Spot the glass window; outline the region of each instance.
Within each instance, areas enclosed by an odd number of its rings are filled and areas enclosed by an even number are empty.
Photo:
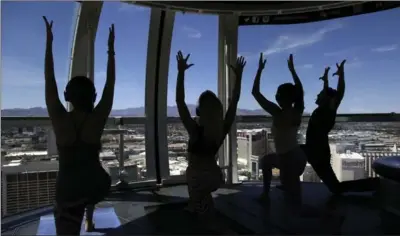
[[[18,180],[18,175],[16,174],[6,174],[6,178],[8,183],[17,182]]]
[[[57,178],[58,171],[52,171],[48,173],[48,178],[53,180]]]
[[[37,181],[37,177],[38,177],[37,173],[28,173],[28,178],[27,176],[28,181]]]
[[[195,116],[195,109],[199,95],[206,90],[210,90],[217,94],[218,58],[218,17],[214,15],[184,14],[180,13],[176,13],[171,48],[168,88],[168,102],[167,115],[170,117],[179,117],[175,100],[177,71],[176,54],[180,49],[184,55],[191,54],[189,61],[195,65],[185,72],[185,99],[192,116]],[[181,122],[177,123],[168,124],[168,143],[170,170],[170,175],[180,175],[184,174],[187,166],[186,155],[187,155],[186,148],[188,140],[187,133]]]
[[[309,115],[316,107],[316,98],[322,87],[322,81],[318,79],[323,75],[325,67],[330,66],[329,79],[330,86],[336,90],[338,78],[332,75],[336,70],[336,65],[346,58],[345,71],[346,90],[344,98],[337,113],[382,113],[399,112],[400,106],[397,105],[400,98],[396,90],[400,85],[398,77],[400,70],[398,63],[400,59],[398,39],[400,35],[399,31],[395,29],[400,18],[400,8],[376,13],[325,21],[304,24],[286,25],[252,26],[239,26],[238,52],[247,58],[247,63],[244,73],[242,92],[237,115],[266,115],[251,94],[254,78],[258,65],[259,53],[263,52],[268,61],[261,80],[261,91],[265,97],[275,102],[276,89],[280,84],[293,81],[287,66],[288,55],[293,53],[296,71],[301,79],[305,90],[305,115]],[[330,139],[332,159],[345,157],[347,149],[355,156],[360,155],[362,160],[372,162],[368,156],[367,152],[378,152],[377,156],[392,155],[398,153],[398,146],[400,141],[399,134],[394,131],[399,124],[393,123],[347,123],[337,122],[334,129],[330,133]],[[265,129],[268,134],[262,144],[258,145],[256,140],[246,140],[238,137],[238,159],[239,173],[243,173],[240,168],[244,170],[249,168],[251,155],[263,155],[275,152],[274,142],[270,130],[271,123],[250,122],[237,124],[238,135],[244,132],[253,134],[262,132],[258,128]],[[298,138],[300,143],[304,143],[307,121],[303,118],[303,124],[300,129]],[[251,152],[240,150],[249,146],[253,147]],[[305,175],[316,174],[312,168]],[[320,179],[313,177],[302,176],[306,179]],[[366,176],[373,176],[373,173],[367,173]],[[280,173],[275,169],[274,174]],[[371,169],[370,165],[364,169]]]
[[[49,179],[49,175],[53,172],[39,172],[38,177],[39,180],[44,182],[45,181]]]
[[[150,8],[144,8],[131,4],[119,2],[104,2],[97,31],[95,46],[95,84],[99,101],[106,79],[107,59],[109,28],[111,24],[115,24],[115,38],[116,82],[113,109],[111,116],[135,117],[144,117],[145,84],[146,74],[146,66],[148,35],[150,19]],[[111,176],[113,184],[119,182],[121,172],[124,180],[130,182],[142,180],[146,178],[146,174],[145,132],[144,123],[138,123],[134,118],[132,122],[125,122],[123,127],[111,126],[107,127],[108,131],[105,132],[102,142],[103,148],[101,157]],[[119,149],[120,135],[115,132],[111,132],[111,129],[123,129],[127,133],[123,136],[124,146],[123,150]],[[125,169],[120,169],[118,159],[122,150]],[[139,121],[144,122],[144,118]]]
[[[45,106],[44,91],[44,62],[46,31],[42,15],[53,21],[54,46],[53,44],[55,73],[60,97],[63,101],[63,92],[68,78],[72,41],[78,3],[74,2],[8,2],[2,3],[1,15],[2,25],[2,32],[1,36],[2,44],[2,89],[1,93],[2,107],[2,117],[13,116],[43,116],[48,116]],[[6,176],[2,181],[7,181],[7,195],[3,196],[7,204],[6,215],[43,206],[50,203],[36,205],[29,201],[28,181],[37,182],[36,174],[18,173],[22,169],[28,169],[37,170],[37,162],[43,161],[50,162],[47,151],[49,127],[31,125],[29,120],[23,121],[20,126],[11,127],[2,119],[1,141],[2,139],[2,172],[7,167]],[[48,189],[55,186],[44,181],[45,188],[39,193],[48,198]],[[21,169],[21,165],[27,167]]]
[[[50,20],[54,21],[53,29],[54,39],[54,53],[55,73],[60,94],[62,99],[65,85],[68,77],[71,47],[71,40],[73,36],[73,26],[75,22],[76,2],[4,2],[2,5],[2,73],[2,109],[7,109],[1,113],[7,116],[47,116],[47,112],[45,108],[44,91],[44,80],[43,75],[46,31],[42,16],[46,16]],[[16,110],[17,114],[12,111],[13,108],[21,108],[25,110]]]

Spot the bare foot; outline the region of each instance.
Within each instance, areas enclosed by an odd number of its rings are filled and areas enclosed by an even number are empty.
[[[91,232],[95,229],[95,225],[92,220],[91,222],[90,222],[86,220],[85,223],[85,231],[87,232]]]

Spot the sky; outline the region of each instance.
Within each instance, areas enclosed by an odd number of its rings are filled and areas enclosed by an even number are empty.
[[[331,66],[331,75],[335,70],[335,63],[347,59],[345,70],[347,88],[344,99],[339,109],[340,113],[365,113],[400,112],[400,33],[398,26],[400,19],[400,9],[313,23],[277,26],[243,26],[239,28],[238,53],[246,58],[247,64],[244,70],[241,98],[238,108],[253,109],[261,108],[251,95],[251,88],[257,68],[259,52],[264,52],[268,62],[262,78],[261,90],[264,95],[272,100],[279,84],[293,81],[286,65],[290,53],[294,54],[295,66],[304,86],[306,111],[311,112],[315,107],[315,99],[322,86],[322,82],[318,78],[323,74],[325,66]],[[17,108],[44,107],[44,74],[45,26],[42,19],[43,14],[53,21],[55,70],[60,96],[64,90],[68,77],[73,32],[78,2],[15,2],[7,1],[2,3],[1,14],[2,71],[1,102],[2,109]],[[100,98],[105,81],[107,58],[107,49],[108,27],[114,22],[116,34],[115,42],[117,77],[114,105],[114,109],[144,106],[146,60],[150,13],[149,9],[118,2],[105,2],[101,15],[95,43],[95,85]],[[218,55],[218,17],[214,15],[202,15],[177,13],[173,32],[168,81],[168,106],[175,106],[175,91],[177,70],[175,56],[178,50],[191,54],[190,62],[196,64],[186,72],[186,103],[196,104],[198,96],[205,90],[217,91]],[[336,87],[337,77],[330,77],[331,86]]]

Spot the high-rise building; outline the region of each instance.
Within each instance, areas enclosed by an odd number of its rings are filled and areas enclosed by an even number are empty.
[[[337,153],[344,153],[349,150],[353,152],[355,152],[359,151],[359,145],[354,144],[356,143],[351,143],[344,142],[335,144],[336,145],[336,149]]]
[[[361,179],[365,178],[365,161],[363,156],[358,153],[348,151],[340,154],[336,152],[332,152],[332,166],[335,173],[339,181],[344,181]]]
[[[372,167],[373,162],[378,159],[383,157],[394,156],[400,156],[400,153],[398,152],[361,152],[360,155],[364,157],[365,167],[365,173],[366,177],[377,177],[377,176]]]
[[[58,161],[46,161],[40,162],[40,161],[24,163],[16,160],[2,166],[2,184],[1,203],[2,215],[9,215],[49,205],[53,203],[55,194],[55,186],[58,170]]]
[[[238,159],[239,165],[242,165],[244,169],[240,169],[243,171],[247,171],[253,174],[258,177],[258,162],[259,158],[267,154],[275,151],[273,143],[268,140],[269,135],[266,129],[252,129],[250,130],[238,130],[237,135],[237,149]]]

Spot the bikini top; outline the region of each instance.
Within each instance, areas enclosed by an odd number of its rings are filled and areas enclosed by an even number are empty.
[[[80,126],[74,124],[74,128],[76,133],[76,135],[74,143],[65,146],[57,145],[59,156],[59,168],[60,172],[62,171],[85,167],[86,168],[89,166],[98,165],[100,164],[99,153],[101,149],[100,139],[98,144],[90,143],[83,141],[81,137],[82,131],[85,125],[88,115],[84,119],[84,120]]]
[[[197,130],[196,134],[192,137],[190,137],[188,145],[188,153],[190,153],[197,156],[207,157],[215,159],[215,157],[219,151],[220,145],[218,145],[214,142],[211,142],[206,139],[204,135],[204,127],[197,125]]]

